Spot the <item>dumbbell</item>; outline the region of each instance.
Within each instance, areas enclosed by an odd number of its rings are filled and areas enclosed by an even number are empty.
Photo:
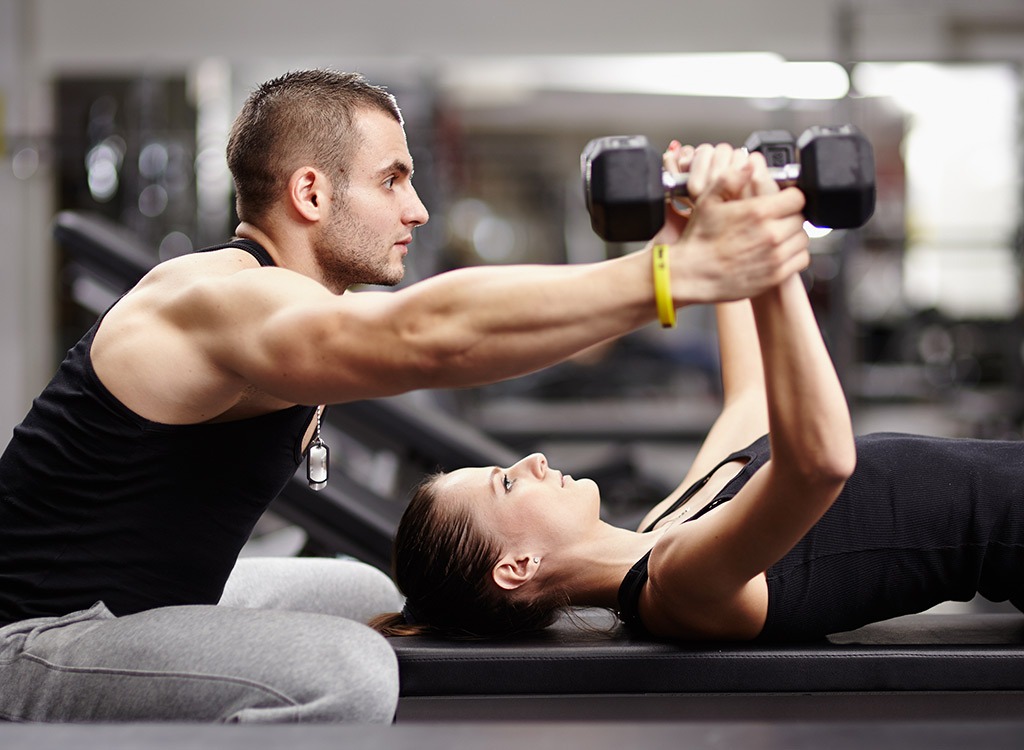
[[[759,131],[747,140],[747,148],[764,153],[772,176],[781,187],[795,186],[801,189],[806,199],[804,214],[808,221],[819,227],[850,228],[862,226],[873,214],[875,201],[875,175],[873,151],[870,142],[852,125],[810,127],[796,140],[787,131]],[[586,204],[594,231],[608,242],[625,242],[651,239],[664,224],[666,203],[676,197],[687,195],[687,174],[674,175],[663,170],[661,156],[643,135],[603,137],[590,141],[580,156]]]

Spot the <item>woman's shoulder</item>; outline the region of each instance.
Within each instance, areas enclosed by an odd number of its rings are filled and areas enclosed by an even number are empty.
[[[689,640],[752,640],[762,631],[767,615],[767,581],[762,573],[739,587],[723,587],[704,576],[687,575],[678,564],[680,557],[685,557],[685,547],[695,542],[694,535],[681,527],[676,533],[662,535],[648,559],[648,581],[639,598],[638,612],[645,627],[652,635]]]

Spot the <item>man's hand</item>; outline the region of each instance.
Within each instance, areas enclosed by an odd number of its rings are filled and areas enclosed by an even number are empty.
[[[688,188],[695,207],[689,217],[669,210],[666,225],[653,242],[672,245],[673,297],[677,305],[699,302],[727,301],[755,296],[806,267],[809,261],[803,215],[804,195],[795,188],[780,190],[770,177],[762,155],[722,144],[717,146],[703,145],[695,149],[673,145],[665,155],[665,168],[672,172],[689,171]]]

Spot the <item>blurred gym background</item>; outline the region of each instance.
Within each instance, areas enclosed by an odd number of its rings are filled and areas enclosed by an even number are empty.
[[[593,136],[640,133],[662,146],[670,140],[743,142],[752,131],[778,127],[797,133],[812,124],[854,123],[873,141],[879,195],[875,215],[863,229],[816,236],[806,282],[851,402],[858,432],[887,429],[986,437],[1020,437],[1024,424],[1024,341],[1021,334],[1022,81],[1024,6],[1019,0],[722,0],[703,4],[638,0],[617,7],[576,0],[441,0],[426,2],[180,0],[160,4],[125,0],[0,0],[0,434],[8,435],[68,348],[117,293],[79,272],[50,230],[57,211],[93,212],[128,230],[154,263],[227,238],[234,228],[233,199],[223,152],[230,123],[251,87],[288,69],[317,66],[359,71],[394,91],[405,116],[419,190],[433,217],[414,237],[406,283],[453,267],[478,264],[588,262],[637,249],[604,243],[591,232],[582,199],[579,150]],[[405,402],[440,411],[515,451],[545,449],[556,465],[615,464],[655,485],[681,475],[683,458],[716,414],[719,381],[711,312],[689,308],[671,333],[655,326],[547,371],[487,388],[414,394]],[[401,494],[401,455],[347,444],[332,453],[386,497]]]

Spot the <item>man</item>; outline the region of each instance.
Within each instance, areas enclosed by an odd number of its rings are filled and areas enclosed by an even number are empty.
[[[344,293],[353,283],[396,284],[415,229],[429,218],[412,185],[413,168],[399,112],[392,96],[355,75],[305,70],[270,81],[253,92],[235,123],[227,149],[241,224],[232,243],[161,264],[112,307],[72,351],[16,432],[0,463],[0,624],[0,715],[14,720],[390,721],[397,701],[397,668],[388,643],[357,621],[394,607],[395,590],[384,575],[353,563],[293,560],[231,572],[252,526],[317,442],[321,404],[385,396],[420,388],[469,386],[524,374],[655,319],[651,250],[594,265],[458,270],[394,292]],[[798,191],[736,201],[750,173],[703,148],[694,158],[692,183],[709,185],[688,223],[673,217],[657,240],[670,245],[671,278],[661,297],[672,306],[750,296],[807,264]]]

